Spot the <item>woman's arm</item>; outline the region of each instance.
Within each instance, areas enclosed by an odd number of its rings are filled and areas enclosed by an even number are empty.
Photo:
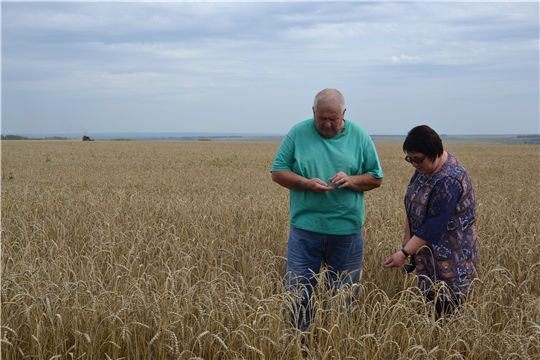
[[[407,218],[405,221],[404,233],[402,243],[402,248],[403,246],[404,248],[411,238],[410,231],[409,222]]]
[[[412,236],[403,248],[410,256],[414,254],[422,247],[430,243],[416,236]],[[386,268],[398,267],[402,265],[405,261],[407,257],[401,250],[392,255],[384,261],[383,267]]]

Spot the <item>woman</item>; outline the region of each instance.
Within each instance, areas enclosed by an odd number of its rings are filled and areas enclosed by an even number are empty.
[[[435,301],[437,317],[453,312],[463,301],[463,297],[471,288],[476,275],[475,271],[478,248],[476,233],[475,196],[470,176],[455,156],[443,149],[442,141],[437,133],[427,125],[421,125],[410,130],[403,144],[403,150],[406,154],[405,160],[415,168],[405,196],[405,205],[407,220],[402,244],[403,248],[386,259],[383,266],[389,268],[402,266],[407,258],[411,257],[411,263],[415,263],[419,288],[430,301]]]

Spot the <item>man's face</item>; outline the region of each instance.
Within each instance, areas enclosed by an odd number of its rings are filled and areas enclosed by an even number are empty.
[[[321,100],[317,105],[317,109],[313,109],[313,112],[315,120],[315,126],[320,135],[326,138],[330,138],[342,133],[344,126],[344,119],[345,109],[342,113],[339,102],[330,100],[325,101]]]

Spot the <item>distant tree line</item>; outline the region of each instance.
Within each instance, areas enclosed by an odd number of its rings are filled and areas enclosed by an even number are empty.
[[[524,142],[524,144],[540,144],[540,134],[534,134],[532,135],[518,135],[517,138],[520,138],[525,139]]]
[[[1,140],[67,140],[70,138],[55,136],[51,137],[37,138],[31,138],[23,136],[17,135],[1,135]]]
[[[29,140],[29,138],[27,137],[22,136],[18,135],[1,135],[1,140]]]

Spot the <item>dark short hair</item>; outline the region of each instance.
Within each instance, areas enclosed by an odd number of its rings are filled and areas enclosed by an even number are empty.
[[[426,125],[421,125],[415,127],[409,131],[407,136],[403,144],[403,152],[416,152],[424,154],[432,161],[443,154],[444,151],[442,141],[438,134],[433,129]]]

